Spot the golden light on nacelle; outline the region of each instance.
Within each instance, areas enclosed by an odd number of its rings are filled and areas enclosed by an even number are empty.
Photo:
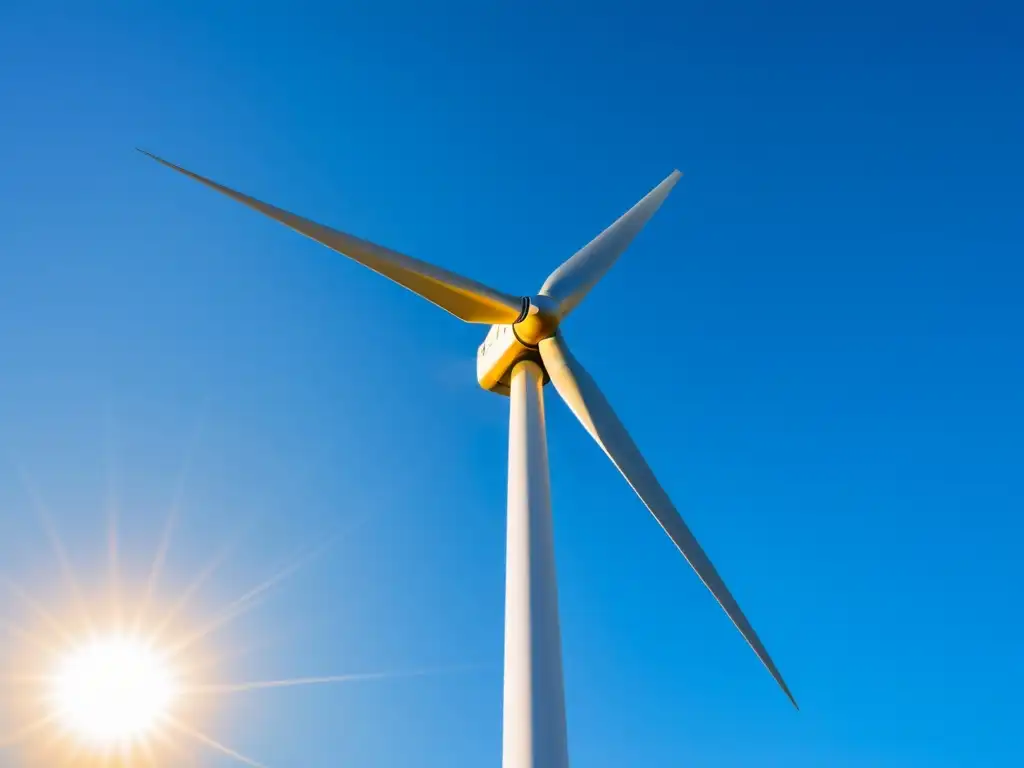
[[[178,683],[167,659],[144,641],[127,636],[98,637],[79,647],[71,649],[59,662],[50,681],[49,703],[57,723],[92,749],[124,751],[132,745],[153,736],[155,728],[167,723],[179,693]]]

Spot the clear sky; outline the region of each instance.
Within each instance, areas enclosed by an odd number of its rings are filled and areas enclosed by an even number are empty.
[[[1014,3],[768,2],[458,2],[263,3],[57,4],[14,1],[0,13],[0,570],[58,613],[71,597],[27,488],[45,501],[87,603],[100,606],[107,585],[107,521],[117,513],[121,581],[128,592],[144,582],[174,500],[180,510],[158,590],[173,599],[229,544],[228,555],[186,606],[188,616],[212,613],[306,551],[328,544],[249,612],[204,640],[215,682],[428,669],[431,675],[225,695],[200,722],[206,732],[268,766],[479,766],[499,763],[507,401],[476,388],[473,357],[483,334],[339,256],[137,155],[137,145],[282,206],[517,293],[533,293],[548,273],[677,166],[686,174],[659,214],[564,329],[576,353],[598,380],[752,620],[803,708],[796,713],[653,520],[550,390],[548,414],[572,763],[576,766],[930,768],[1021,765],[1022,589],[1024,382],[1023,16]],[[1,597],[0,617],[23,622],[24,604]],[[235,764],[202,750],[197,766]],[[0,752],[0,766],[20,766],[17,751]]]

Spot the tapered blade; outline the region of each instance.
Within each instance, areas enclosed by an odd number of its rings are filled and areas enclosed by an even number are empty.
[[[795,699],[755,632],[709,559],[659,483],[633,441],[593,379],[573,356],[559,335],[540,342],[540,353],[546,369],[557,391],[579,420],[620,471],[711,592],[793,704],[797,706]]]
[[[522,299],[492,289],[480,283],[447,270],[325,226],[265,203],[180,167],[144,151],[138,150],[164,165],[194,179],[219,192],[262,213],[403,286],[466,322],[485,324],[511,324],[519,318],[523,304]]]
[[[560,317],[564,318],[579,304],[595,284],[599,281],[631,243],[635,237],[659,208],[681,176],[680,171],[675,171],[586,246],[571,257],[550,274],[539,292],[558,301]]]

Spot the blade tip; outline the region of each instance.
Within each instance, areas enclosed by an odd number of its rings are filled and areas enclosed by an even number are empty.
[[[787,697],[790,702],[797,711],[800,711],[800,707],[795,698],[793,694],[790,690],[788,686],[780,678],[776,681],[779,682],[781,688],[784,693]]]
[[[667,196],[676,185],[679,180],[683,175],[683,173],[677,169],[671,172],[659,186],[665,196]]]
[[[205,181],[202,177],[198,177],[194,174],[186,169],[171,162],[142,148],[136,147],[137,151],[158,163],[166,167],[189,176]]]
[[[159,163],[164,164],[168,164],[163,159],[156,155],[140,147],[135,147],[136,151],[153,160]]]

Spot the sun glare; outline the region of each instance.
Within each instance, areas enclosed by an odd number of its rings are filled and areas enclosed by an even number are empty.
[[[108,520],[109,582],[104,590],[83,589],[77,581],[66,550],[39,495],[29,493],[49,540],[71,601],[71,606],[41,601],[0,571],[0,598],[9,593],[30,615],[26,622],[12,620],[0,611],[0,681],[0,714],[13,713],[11,721],[0,717],[0,765],[53,766],[88,768],[125,768],[143,765],[196,765],[197,753],[212,752],[241,765],[263,768],[262,764],[208,734],[205,722],[226,697],[259,690],[336,684],[421,674],[425,671],[363,673],[232,682],[216,679],[232,659],[223,650],[211,652],[206,643],[265,599],[276,587],[334,541],[331,536],[196,622],[189,603],[226,558],[226,548],[198,572],[182,591],[166,603],[158,590],[176,518],[176,507],[167,517],[148,576],[122,581],[118,561],[116,513]],[[8,749],[20,751],[22,757],[10,763]]]
[[[169,716],[177,691],[174,675],[161,655],[142,641],[127,637],[109,637],[97,639],[70,652],[60,661],[54,674],[51,694],[54,716],[68,730],[92,746],[104,748],[126,745],[145,738]]]

